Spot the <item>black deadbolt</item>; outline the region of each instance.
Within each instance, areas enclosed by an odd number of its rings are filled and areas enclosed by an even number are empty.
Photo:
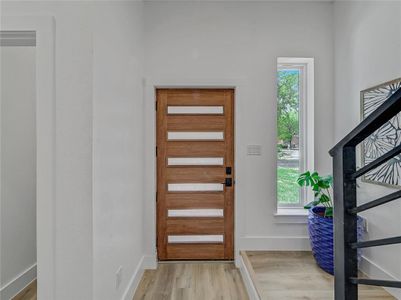
[[[232,173],[232,168],[230,167],[226,167],[226,173],[227,175],[231,175]]]

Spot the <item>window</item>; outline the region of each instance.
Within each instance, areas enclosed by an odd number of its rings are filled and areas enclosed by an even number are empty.
[[[300,189],[297,184],[297,176],[306,170],[313,169],[314,154],[313,137],[314,130],[313,125],[314,114],[313,109],[313,100],[314,96],[313,87],[313,59],[309,58],[279,58],[277,65],[277,198],[278,208],[299,208],[303,206],[307,199],[311,196],[307,189]]]

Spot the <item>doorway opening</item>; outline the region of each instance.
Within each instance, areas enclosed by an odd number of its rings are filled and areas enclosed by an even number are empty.
[[[0,242],[1,262],[1,298],[11,299],[22,293],[36,294],[37,254],[36,211],[37,203],[36,198],[37,190],[36,129],[36,31],[0,31],[1,98],[0,107],[0,133],[1,194],[0,198],[1,226]]]

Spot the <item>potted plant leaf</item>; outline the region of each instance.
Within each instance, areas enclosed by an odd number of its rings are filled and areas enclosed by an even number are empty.
[[[313,172],[307,171],[298,177],[297,182],[300,187],[310,187],[314,194],[314,200],[304,206],[304,208],[309,210],[308,217],[308,229],[312,251],[314,257],[318,265],[325,271],[331,274],[334,274],[333,226],[333,199],[331,195],[333,180],[332,176],[320,176],[317,171]],[[364,230],[363,225],[363,219],[358,216],[358,240],[362,239]],[[361,253],[358,249],[358,259],[360,261]]]

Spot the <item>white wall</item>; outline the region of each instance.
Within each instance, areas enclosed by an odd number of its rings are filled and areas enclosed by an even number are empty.
[[[92,299],[92,231],[92,80],[92,64],[93,57],[92,34],[89,17],[90,4],[76,4],[64,2],[55,2],[2,2],[2,15],[54,15],[56,22],[56,108],[55,114],[56,122],[56,184],[54,217],[55,221],[55,299]]]
[[[94,76],[93,80],[94,118],[93,123],[94,157],[94,299],[121,299],[143,255],[143,204],[143,107],[142,76],[143,52],[142,29],[142,3],[138,2],[116,4],[97,4],[96,15],[93,26],[97,29],[94,33]],[[121,265],[122,269],[122,281],[119,289],[115,288],[116,277],[115,273]]]
[[[16,290],[33,279],[31,275],[35,276],[36,252],[36,141],[35,118],[35,47],[0,47],[1,83],[0,87],[1,93],[1,188],[0,210],[1,214],[0,250],[1,272],[0,276],[1,282],[1,296],[6,297],[13,296]],[[28,271],[32,268],[32,272]]]
[[[145,6],[145,74],[148,91],[152,90],[152,84],[169,84],[184,85],[189,82],[193,84],[239,84],[236,107],[236,172],[237,176],[236,193],[237,212],[236,227],[240,235],[239,248],[290,249],[305,249],[309,244],[305,225],[277,223],[283,220],[273,216],[275,212],[276,192],[275,181],[276,171],[276,60],[278,56],[315,57],[315,140],[316,168],[323,173],[331,172],[331,161],[327,152],[333,144],[333,57],[332,3],[311,2],[250,2],[147,2]],[[154,157],[148,154],[146,168],[145,229],[147,233],[146,249],[149,254],[154,252],[155,229],[154,172]],[[146,144],[148,153],[153,153],[154,137],[154,100],[149,91],[146,99],[147,113]],[[246,144],[262,144],[262,156],[246,156]]]
[[[360,122],[360,108],[359,91],[389,80],[401,77],[401,3],[397,1],[391,2],[382,1],[346,2],[339,1],[335,3],[335,78],[336,82],[335,95],[335,139],[339,140]],[[364,251],[364,256],[368,259],[363,261],[362,268],[372,276],[389,279],[401,279],[401,245],[372,248]],[[395,236],[399,236],[401,231],[401,201],[396,201],[390,204],[374,209],[363,214],[368,220],[368,234],[367,239],[374,239]],[[361,183],[358,196],[361,203],[367,202],[394,190],[375,185]],[[397,296],[401,299],[399,290]]]
[[[142,4],[137,2],[87,2],[61,1],[27,2],[11,1],[2,3],[2,15],[50,15],[55,17],[56,31],[56,150],[55,247],[55,300],[68,299],[84,300],[93,299],[119,299],[128,287],[134,271],[143,255],[142,246],[143,232],[141,226],[142,206],[141,178],[142,172],[141,126],[142,110],[141,71],[141,24]],[[122,283],[117,291],[115,288],[115,273],[119,265],[123,267]]]

